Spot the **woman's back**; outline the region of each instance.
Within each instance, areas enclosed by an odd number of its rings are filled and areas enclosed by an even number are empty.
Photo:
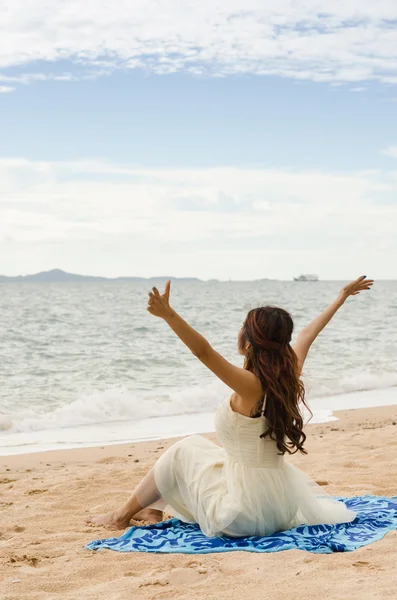
[[[216,415],[215,422],[216,432],[228,458],[233,461],[249,467],[268,468],[276,468],[281,467],[284,463],[284,456],[279,453],[276,442],[269,437],[263,438],[260,437],[266,428],[266,418],[262,415],[256,418],[252,418],[233,411],[230,398],[220,405]]]

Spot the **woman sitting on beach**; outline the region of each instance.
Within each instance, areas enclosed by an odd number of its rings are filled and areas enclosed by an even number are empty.
[[[333,524],[352,521],[356,516],[345,504],[332,498],[314,481],[299,469],[284,460],[285,453],[306,452],[300,404],[306,405],[304,387],[300,377],[305,360],[312,343],[348,298],[370,288],[374,282],[363,276],[343,288],[334,302],[299,334],[294,349],[290,345],[293,328],[292,318],[284,309],[268,306],[249,311],[238,337],[238,350],[245,357],[243,369],[231,364],[212,348],[208,341],[184,321],[169,305],[170,281],[162,296],[155,287],[149,294],[148,310],[152,315],[162,318],[200,361],[235,392],[220,405],[215,418],[216,430],[222,448],[199,434],[186,437],[166,450],[122,507],[104,516],[88,518],[88,522],[116,529],[127,528],[131,518],[147,520],[161,520],[164,507],[185,522],[196,522],[206,536],[263,536],[300,525]]]

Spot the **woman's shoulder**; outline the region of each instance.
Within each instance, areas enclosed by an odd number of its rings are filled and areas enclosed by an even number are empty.
[[[231,394],[231,395],[228,401],[230,407],[232,411],[243,416],[251,418],[256,418],[260,415],[262,407],[263,399],[263,395],[255,400],[242,397],[235,392]]]

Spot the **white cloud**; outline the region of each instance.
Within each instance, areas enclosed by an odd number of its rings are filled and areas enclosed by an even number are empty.
[[[54,73],[24,73],[17,75],[7,75],[3,73],[0,73],[0,82],[27,85],[35,82],[44,81],[72,81],[81,78],[85,79],[97,77],[99,73],[86,74],[79,77],[69,72],[59,73],[52,72]],[[10,90],[14,90],[16,88],[10,88]]]
[[[397,17],[396,0],[335,0],[331,3],[324,0],[270,0],[265,3],[261,0],[118,0],[85,1],[70,0],[66,3],[61,0],[6,0],[0,27],[0,68],[27,65],[36,61],[72,60],[77,67],[73,76],[84,76],[82,69],[88,69],[87,76],[103,75],[117,68],[142,68],[151,72],[164,74],[182,70],[195,74],[221,76],[236,73],[275,74],[296,79],[333,82],[359,82],[374,79],[393,84],[397,83],[397,31],[394,22]]]
[[[14,91],[15,89],[14,87],[6,86],[0,86],[0,93],[9,93]]]
[[[383,150],[382,154],[393,158],[397,158],[397,146],[391,146]]]
[[[329,277],[348,277],[363,268],[378,277],[397,276],[395,264],[397,219],[397,180],[394,173],[371,171],[353,173],[225,168],[170,170],[137,168],[90,160],[79,162],[44,162],[10,158],[0,160],[0,272],[11,274],[60,267],[72,271],[110,275],[129,274],[148,276],[155,273],[224,278],[289,277],[299,271],[313,271]]]

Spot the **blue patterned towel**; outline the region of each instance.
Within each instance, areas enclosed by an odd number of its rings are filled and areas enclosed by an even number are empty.
[[[302,526],[265,537],[256,537],[234,538],[223,536],[213,538],[205,537],[197,524],[186,524],[175,518],[155,525],[133,527],[126,531],[121,537],[92,541],[85,547],[91,551],[105,548],[121,552],[148,552],[202,554],[232,551],[273,552],[291,549],[298,549],[318,553],[326,553],[351,551],[380,539],[389,531],[397,529],[397,496],[385,497],[366,495],[349,498],[336,497],[357,513],[356,519],[350,523],[332,525]]]

